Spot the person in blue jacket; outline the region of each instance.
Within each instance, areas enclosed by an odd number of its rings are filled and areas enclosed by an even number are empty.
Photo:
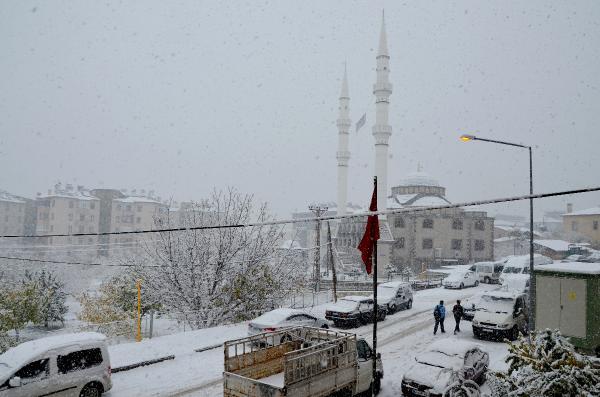
[[[436,334],[438,329],[438,325],[439,325],[442,333],[445,333],[444,327],[445,313],[444,301],[442,300],[441,299],[439,304],[435,306],[433,314],[434,316],[435,322],[434,331],[434,335]]]

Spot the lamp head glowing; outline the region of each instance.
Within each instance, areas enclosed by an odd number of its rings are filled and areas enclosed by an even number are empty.
[[[470,135],[464,134],[460,136],[460,139],[465,142],[467,142],[475,139],[476,137],[472,135]]]

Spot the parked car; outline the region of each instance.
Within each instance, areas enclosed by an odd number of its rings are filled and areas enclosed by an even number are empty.
[[[399,310],[412,308],[413,298],[413,291],[410,283],[393,281],[380,284],[377,286],[378,300],[378,304],[384,306],[388,314],[392,314]],[[373,294],[369,296],[373,299]]]
[[[476,311],[472,321],[473,333],[476,338],[490,337],[496,339],[505,337],[511,340],[517,340],[520,331],[525,334],[528,332],[528,312],[526,295],[523,293],[519,293],[507,291],[493,291],[482,294],[479,307]]]
[[[374,302],[372,298],[363,296],[347,296],[340,299],[326,310],[326,319],[334,322],[336,327],[347,326],[357,327],[372,322],[373,310],[373,306]],[[378,321],[383,321],[386,316],[386,307],[378,304]]]
[[[66,334],[42,338],[24,343],[10,349],[0,356],[0,397],[19,397],[60,395],[69,396],[98,397],[112,388],[110,360],[105,336],[98,333],[88,332],[82,333]]]
[[[503,270],[506,259],[505,260],[492,262],[481,262],[475,263],[475,270],[477,274],[479,281],[488,284],[495,284],[499,283],[499,278]]]
[[[248,336],[252,336],[260,333],[269,332],[274,332],[286,327],[305,326],[320,328],[329,328],[328,322],[321,318],[316,317],[302,310],[287,308],[279,308],[265,313],[251,321],[248,326]]]
[[[444,279],[442,283],[445,288],[457,288],[461,289],[468,286],[478,286],[479,282],[476,273],[469,270],[457,270],[452,273]]]
[[[420,396],[441,397],[445,389],[457,379],[460,373],[464,378],[482,384],[485,380],[487,370],[489,363],[489,356],[479,344],[457,339],[444,339],[437,341],[430,345],[429,349],[415,358],[416,362],[403,376],[401,386],[403,396]]]

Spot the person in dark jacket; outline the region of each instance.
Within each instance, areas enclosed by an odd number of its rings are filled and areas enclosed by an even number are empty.
[[[457,299],[457,303],[454,306],[452,311],[453,311],[455,321],[456,325],[455,324],[454,334],[456,335],[457,332],[460,332],[460,322],[463,315],[464,311],[463,307],[461,305],[461,301]]]
[[[444,301],[442,299],[439,304],[435,306],[433,314],[434,314],[435,323],[434,330],[434,336],[437,332],[438,326],[439,325],[442,333],[445,333],[444,327],[445,313]]]

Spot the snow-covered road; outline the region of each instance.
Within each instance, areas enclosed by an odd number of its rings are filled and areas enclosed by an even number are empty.
[[[159,338],[146,342],[149,349],[166,351],[176,350],[174,360],[115,374],[113,376],[114,388],[106,395],[110,397],[133,396],[203,396],[212,397],[222,395],[223,350],[219,348],[197,353],[192,350],[199,347],[246,335],[247,322],[238,325],[201,330],[189,333]],[[476,293],[494,288],[486,284],[475,288],[456,290],[432,289],[415,293],[415,301],[412,309],[400,312],[387,317],[385,321],[378,324],[378,351],[382,353],[385,375],[382,386],[382,397],[400,395],[400,384],[402,375],[414,361],[414,356],[424,350],[432,342],[441,338],[473,339],[470,322],[463,322],[463,332],[455,336],[451,332],[454,326],[454,322],[450,315],[446,323],[447,333],[434,336],[432,330],[433,325],[432,312],[434,306],[440,299],[444,300],[448,311],[456,300],[469,297]],[[504,359],[507,349],[505,343],[489,342],[481,342],[490,355],[490,369],[505,369]],[[350,330],[369,340],[372,336],[372,324]],[[128,346],[116,347],[113,349],[121,356],[115,358],[124,361]],[[323,316],[327,304],[312,309],[315,314]],[[133,343],[131,348],[140,348]]]

